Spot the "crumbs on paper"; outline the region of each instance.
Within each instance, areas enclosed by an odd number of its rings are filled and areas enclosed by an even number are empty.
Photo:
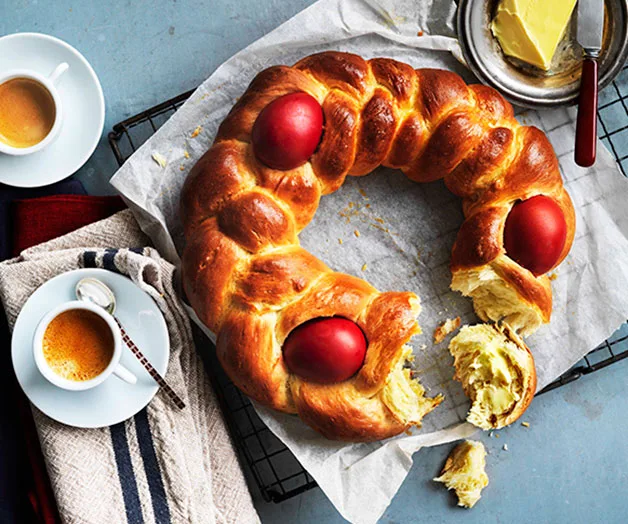
[[[157,152],[153,152],[151,156],[152,158],[160,167],[165,168],[167,164],[167,160],[164,156]]]

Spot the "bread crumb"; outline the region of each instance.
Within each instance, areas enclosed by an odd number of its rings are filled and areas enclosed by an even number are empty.
[[[525,421],[521,423],[521,425],[527,428],[531,427],[530,426],[529,422],[525,422]]]
[[[556,272],[555,272],[548,275],[549,280],[552,281],[556,280],[558,276]]]
[[[184,150],[184,154],[183,152],[185,158],[188,159],[190,158],[190,155],[188,151],[186,150]]]
[[[338,238],[339,245],[340,244],[342,245],[343,244],[343,240],[340,238]]]
[[[181,170],[179,171],[184,171],[185,169],[184,165],[180,165],[179,169]]]
[[[167,164],[167,160],[164,156],[157,152],[153,152],[151,156],[152,158],[160,167],[165,168]]]
[[[417,36],[420,37],[424,35],[424,32],[421,30],[417,32]]]
[[[368,198],[366,192],[362,189],[359,190],[359,191],[361,195],[365,198]]]
[[[195,138],[199,135],[202,130],[202,126],[199,125],[192,133],[190,136],[191,138]]]
[[[384,220],[382,218],[378,217],[377,218],[376,216],[375,221],[381,224],[384,224]]]
[[[440,476],[432,480],[444,483],[448,489],[454,489],[458,498],[458,506],[472,508],[481,497],[481,490],[488,485],[489,480],[485,470],[485,459],[486,451],[484,446],[481,442],[466,440],[455,447],[448,457]]]
[[[507,444],[504,444],[502,449],[505,451],[508,451],[508,447]]]
[[[354,232],[354,234],[356,237],[360,237],[360,232],[356,229]]]
[[[367,269],[367,265],[366,263],[362,266],[361,270],[364,271]]]
[[[500,438],[500,434],[496,433],[495,434],[495,438]]]
[[[442,342],[446,337],[448,335],[460,327],[461,321],[460,317],[456,317],[455,319],[448,319],[436,328],[434,332],[434,343],[437,344]]]

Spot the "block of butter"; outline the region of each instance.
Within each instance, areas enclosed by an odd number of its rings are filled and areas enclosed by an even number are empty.
[[[577,0],[501,0],[491,25],[492,33],[498,40],[502,49],[506,55],[512,56],[544,70],[548,70],[557,47],[562,38],[571,18]]]

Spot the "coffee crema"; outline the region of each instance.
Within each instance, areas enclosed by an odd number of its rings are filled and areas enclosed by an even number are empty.
[[[54,100],[47,88],[37,81],[29,78],[15,78],[0,84],[0,141],[11,147],[20,148],[26,148],[31,147],[43,141],[52,129],[56,118],[56,109]]]
[[[66,379],[74,381],[85,381],[95,378],[105,370],[113,358],[114,348],[114,342],[113,335],[109,326],[101,317],[91,311],[80,309],[73,309],[61,313],[53,319],[47,327],[43,339],[43,352],[46,362],[56,374]]]

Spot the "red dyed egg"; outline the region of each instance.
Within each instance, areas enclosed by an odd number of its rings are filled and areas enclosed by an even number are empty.
[[[504,246],[509,257],[538,276],[544,274],[555,266],[564,248],[567,232],[567,225],[562,211],[553,199],[540,195],[516,204],[510,212],[505,223],[504,236]]]
[[[314,152],[321,138],[323,127],[323,114],[321,106],[315,98],[308,94],[301,92],[281,96],[272,102],[261,111],[254,124],[252,131],[252,141],[254,154],[261,162],[274,169],[283,170],[293,169],[305,163]]]
[[[334,317],[315,319],[298,326],[288,336],[283,346],[283,353],[285,361],[289,370],[300,377],[311,381],[326,384],[340,382],[346,380],[352,376],[360,369],[364,362],[367,345],[366,339],[361,329],[353,322],[343,318]]]

